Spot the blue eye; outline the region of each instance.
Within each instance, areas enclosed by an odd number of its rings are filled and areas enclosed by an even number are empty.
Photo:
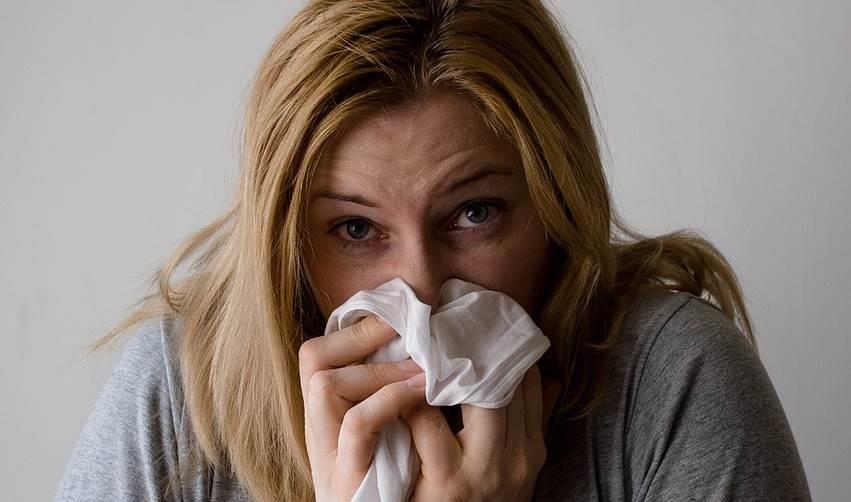
[[[345,250],[355,250],[372,246],[375,240],[381,239],[368,239],[366,238],[374,228],[367,220],[358,218],[352,218],[332,225],[330,232],[336,240],[338,245]],[[345,236],[338,235],[339,230],[345,226]]]
[[[461,216],[468,221],[473,223],[474,225],[469,226],[461,224],[459,226],[463,228],[469,228],[481,225],[483,223],[487,220],[490,213],[490,208],[494,205],[479,201],[465,206]]]
[[[363,220],[358,220],[348,220],[346,223],[346,230],[347,234],[355,240],[361,240],[369,234],[370,226],[368,223]]]

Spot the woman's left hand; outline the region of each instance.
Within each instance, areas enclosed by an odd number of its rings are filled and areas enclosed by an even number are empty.
[[[461,405],[464,428],[455,435],[439,408],[428,405],[424,400],[401,417],[410,428],[413,441],[421,460],[421,470],[409,502],[454,501],[527,501],[531,499],[537,477],[546,460],[544,437],[547,419],[552,410],[561,385],[555,380],[547,380],[542,389],[540,369],[534,364],[518,386],[510,404],[500,409],[489,409],[465,404]]]

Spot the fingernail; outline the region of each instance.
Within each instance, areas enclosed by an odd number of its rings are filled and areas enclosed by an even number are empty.
[[[426,381],[424,372],[416,375],[408,379],[407,380],[408,385],[412,388],[416,389],[420,389],[425,387]]]

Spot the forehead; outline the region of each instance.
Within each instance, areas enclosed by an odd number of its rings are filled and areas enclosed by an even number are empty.
[[[474,161],[513,163],[517,156],[509,143],[492,132],[470,99],[458,94],[444,93],[407,103],[384,112],[375,112],[355,122],[326,147],[316,171],[316,185],[322,185],[343,181],[378,179],[385,183],[403,180],[406,187],[425,189]]]

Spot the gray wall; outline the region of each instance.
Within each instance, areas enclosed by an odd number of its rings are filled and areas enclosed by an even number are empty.
[[[78,434],[116,355],[87,356],[83,347],[128,313],[130,304],[144,292],[142,281],[182,238],[221,210],[234,182],[237,127],[250,76],[270,40],[298,6],[285,2],[174,2],[54,1],[4,2],[0,25],[0,243],[0,386],[4,404],[0,419],[0,479],[7,500],[44,500],[51,496]],[[577,44],[594,89],[609,150],[606,160],[617,205],[639,230],[658,233],[685,227],[700,229],[723,251],[739,274],[747,294],[765,364],[788,414],[816,500],[840,500],[847,496],[851,466],[851,401],[848,390],[851,347],[846,316],[851,306],[850,227],[851,67],[849,63],[851,4],[841,1],[600,2],[563,0],[556,5]]]

